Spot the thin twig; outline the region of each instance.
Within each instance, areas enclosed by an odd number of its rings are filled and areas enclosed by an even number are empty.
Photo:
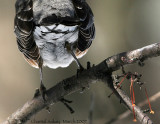
[[[120,121],[118,120],[122,120],[128,117],[131,113],[131,111],[127,110],[127,111],[121,114],[116,118],[113,119],[107,123],[105,124],[110,124]],[[150,102],[154,102],[158,99],[160,98],[160,92],[157,93],[149,98],[150,100]],[[141,102],[138,104],[139,107],[143,107],[144,106],[149,103],[147,102],[149,101],[145,100]]]
[[[134,110],[138,120],[142,123],[140,124],[153,124],[152,120],[140,109],[141,108],[135,105],[134,108]],[[119,89],[117,89],[117,91],[120,95],[122,98],[122,99],[126,105],[131,111],[132,109],[132,104],[130,98],[126,95],[125,94],[123,90]]]

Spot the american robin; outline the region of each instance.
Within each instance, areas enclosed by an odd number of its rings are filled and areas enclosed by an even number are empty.
[[[17,38],[17,44],[19,49],[23,54],[26,61],[32,66],[40,69],[40,79],[41,81],[40,86],[40,90],[44,100],[46,96],[44,96],[46,88],[44,86],[42,80],[42,66],[47,66],[51,68],[55,69],[59,67],[68,67],[74,59],[81,70],[83,68],[79,62],[78,59],[84,56],[87,52],[95,36],[95,28],[94,23],[93,14],[91,9],[85,0],[17,0],[16,5],[15,3],[16,12],[14,24],[15,33]]]

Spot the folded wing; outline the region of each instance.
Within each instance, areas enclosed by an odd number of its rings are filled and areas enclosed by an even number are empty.
[[[85,1],[86,0],[72,0],[75,7],[76,13],[77,15],[80,20],[79,33],[78,48],[80,51],[84,51],[89,48],[92,43],[92,42],[95,37],[95,33],[94,18],[91,8],[89,6]]]
[[[34,40],[33,33],[34,28],[33,17],[33,12],[32,8],[33,4],[32,0],[17,0],[15,7],[16,7],[16,14],[14,24],[15,33],[17,38],[17,42],[19,50],[22,52],[27,60],[28,61],[37,62],[37,61],[40,57],[39,50]]]

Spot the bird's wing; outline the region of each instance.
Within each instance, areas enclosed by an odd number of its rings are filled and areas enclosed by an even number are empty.
[[[32,8],[33,4],[32,0],[17,0],[16,5],[15,3],[16,10],[16,14],[14,24],[15,33],[17,38],[17,44],[19,49],[24,55],[27,60],[28,61],[33,63],[30,64],[36,64],[40,57],[39,50],[34,40],[33,33],[34,28],[33,17],[33,12]]]
[[[79,33],[78,48],[80,51],[84,51],[89,48],[92,43],[92,42],[95,37],[95,33],[94,18],[91,8],[89,6],[85,1],[86,0],[72,0],[75,7],[76,12],[77,16],[80,20]]]
[[[35,61],[40,58],[39,50],[35,43],[33,35],[34,27],[35,27],[33,21],[33,9],[32,11],[33,4],[32,0],[17,0],[16,4],[16,8],[15,27],[15,33],[17,37],[17,42],[19,50],[22,52],[27,59],[35,60]],[[88,4],[84,1],[86,0],[72,0],[74,6],[76,11],[76,17],[78,18],[66,17],[58,17],[55,15],[54,14],[42,20],[40,25],[46,25],[56,23],[67,25],[79,25],[79,31],[78,48],[80,51],[84,51],[89,48],[95,36],[95,29],[93,15],[92,11]]]

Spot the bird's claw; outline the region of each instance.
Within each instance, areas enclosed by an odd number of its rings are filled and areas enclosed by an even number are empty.
[[[46,101],[46,96],[47,98],[46,91],[46,87],[42,84],[44,83],[41,83],[40,88],[40,93],[45,103]]]
[[[46,96],[47,98],[46,91],[46,87],[42,84],[41,86],[40,84],[40,89],[37,88],[35,91],[33,99],[34,98],[35,98],[39,96],[40,95],[41,95],[45,103],[46,101]]]
[[[34,95],[33,99],[34,98],[35,98],[39,96],[40,94],[40,92],[38,88],[36,88]]]

